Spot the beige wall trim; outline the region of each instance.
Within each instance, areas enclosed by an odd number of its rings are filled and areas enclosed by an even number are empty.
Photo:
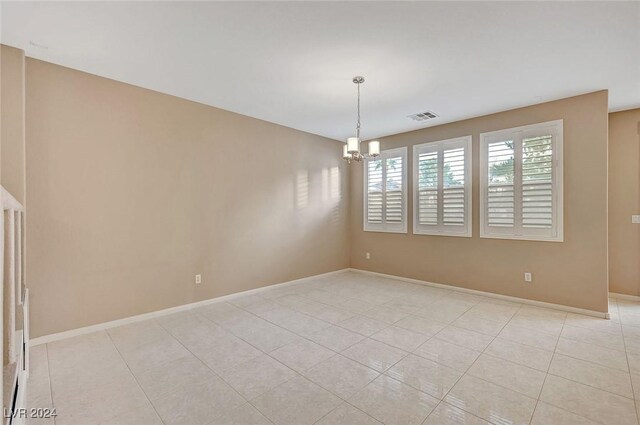
[[[640,296],[631,295],[618,293],[613,292],[609,292],[609,296],[610,298],[635,301],[640,301]]]
[[[220,302],[228,301],[246,295],[255,294],[278,287],[284,287],[299,284],[314,279],[347,272],[350,269],[341,269],[333,271],[276,284],[235,293],[196,302],[147,313],[79,328],[34,338],[30,340],[30,346],[35,346],[103,330],[138,322],[179,312],[193,309],[199,307]]]
[[[349,271],[357,272],[376,276],[400,280],[406,282],[445,289],[497,299],[507,301],[536,306],[537,307],[546,308],[574,313],[601,318],[610,319],[610,313],[606,313],[557,304],[504,295],[449,285],[431,282],[399,276],[381,273],[360,269],[350,268]]]

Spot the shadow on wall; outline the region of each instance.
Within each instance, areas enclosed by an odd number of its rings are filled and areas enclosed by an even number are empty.
[[[332,215],[336,215],[335,219],[339,219],[339,208],[342,197],[340,179],[340,170],[338,166],[328,168],[322,168],[320,178],[319,206],[324,208],[330,206],[332,211]],[[302,210],[310,206],[318,195],[316,191],[317,186],[314,183],[315,179],[310,175],[308,170],[298,170],[295,176],[294,193],[294,205],[297,210]]]
[[[309,204],[309,174],[308,170],[299,170],[296,175],[295,186],[295,200],[294,204],[298,210],[306,208]]]
[[[338,166],[327,169],[323,169],[323,194],[324,196],[326,186],[328,194],[327,200],[332,202],[330,220],[331,224],[338,224],[340,220],[340,203],[342,198],[340,182],[340,170]]]

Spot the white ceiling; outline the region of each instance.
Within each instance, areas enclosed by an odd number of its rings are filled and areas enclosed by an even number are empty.
[[[2,43],[24,49],[29,56],[332,138],[343,139],[355,132],[355,87],[351,81],[353,75],[365,75],[366,81],[362,89],[363,138],[372,138],[607,88],[611,111],[640,107],[640,2],[298,2],[99,2],[2,2]],[[441,116],[427,123],[412,122],[407,116],[428,109]]]

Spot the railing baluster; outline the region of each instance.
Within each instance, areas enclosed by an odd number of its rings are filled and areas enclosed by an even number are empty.
[[[6,331],[4,334],[4,340],[5,348],[4,352],[7,363],[13,363],[16,359],[15,334],[15,325],[16,303],[15,299],[16,277],[16,259],[15,250],[16,246],[15,237],[15,213],[13,209],[8,209],[5,215],[5,252],[4,261],[5,265],[4,294],[4,324]]]
[[[16,254],[15,259],[16,263],[15,266],[16,274],[15,279],[16,285],[16,297],[18,306],[23,304],[23,273],[22,238],[22,211],[15,211],[15,238],[16,246],[15,250]]]

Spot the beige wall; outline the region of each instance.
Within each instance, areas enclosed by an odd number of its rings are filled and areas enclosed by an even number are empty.
[[[20,202],[24,204],[25,198],[25,148],[24,109],[25,105],[24,92],[24,70],[25,60],[24,51],[0,44],[0,108],[1,112],[0,129],[0,149],[1,153],[0,168],[0,180],[2,185]]]
[[[445,284],[605,312],[607,306],[607,91],[594,93],[382,138],[382,149],[409,146],[409,164],[411,164],[411,145],[467,135],[473,135],[473,238],[412,235],[412,203],[409,195],[408,234],[375,233],[362,231],[362,166],[353,166],[351,172],[351,267]],[[479,239],[479,133],[548,121],[564,119],[564,243]],[[524,271],[533,272],[533,284],[523,283]],[[371,252],[371,260],[365,260],[365,252]],[[413,187],[409,177],[409,194]]]
[[[409,235],[362,232],[362,166],[347,166],[339,159],[341,144],[320,137],[32,59],[26,61],[27,139],[27,188],[29,208],[29,283],[32,293],[32,324],[35,337],[351,266],[374,271],[606,312],[607,276],[607,95],[605,91],[382,138],[383,149],[473,134],[473,239],[411,235],[411,200],[409,196]],[[479,239],[478,153],[479,133],[564,118],[565,182],[565,243],[558,243]],[[524,271],[533,272],[534,282],[526,285],[522,278]],[[194,274],[203,273],[203,283],[197,287],[193,282]]]
[[[640,109],[609,114],[609,268],[610,292],[639,296],[640,292],[640,224],[632,224],[631,215],[640,213]]]
[[[348,217],[346,165],[340,159],[340,143],[284,127],[32,59],[27,59],[27,188],[29,208],[29,283],[32,293],[32,333],[35,337],[348,267]],[[203,284],[194,286],[194,274],[203,274]]]

